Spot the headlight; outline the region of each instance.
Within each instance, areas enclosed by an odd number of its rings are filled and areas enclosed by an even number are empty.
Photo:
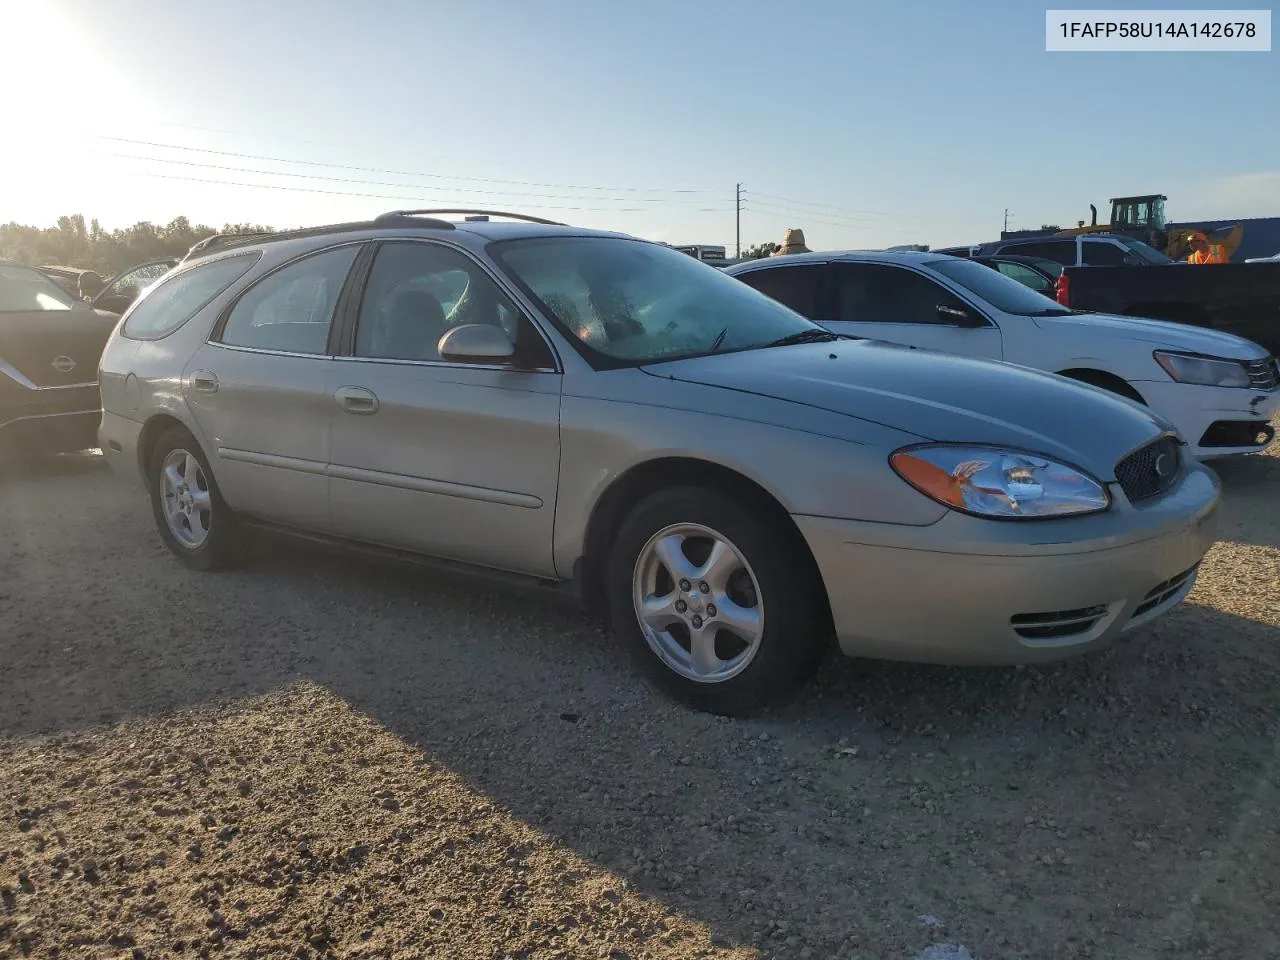
[[[1016,450],[973,445],[925,444],[897,450],[889,459],[895,471],[915,489],[946,506],[967,513],[989,518],[1016,519],[1052,518],[1100,512],[1108,507],[1111,499],[1102,484],[1074,468],[1043,457]]]
[[[1248,373],[1241,362],[1191,354],[1156,351],[1153,356],[1170,377],[1177,382],[1189,384],[1247,388],[1251,385]]]

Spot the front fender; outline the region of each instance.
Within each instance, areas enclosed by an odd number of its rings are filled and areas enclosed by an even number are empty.
[[[607,491],[632,469],[645,463],[671,458],[700,461],[735,472],[762,488],[790,513],[922,526],[936,522],[947,510],[903,483],[886,461],[892,450],[920,439],[910,434],[873,424],[860,424],[858,439],[839,439],[792,428],[735,419],[727,416],[567,395],[562,402],[561,467],[554,530],[554,561],[557,571],[568,577],[577,559],[583,555],[591,516]]]

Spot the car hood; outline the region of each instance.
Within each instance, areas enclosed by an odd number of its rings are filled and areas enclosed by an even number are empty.
[[[1047,331],[1069,328],[1088,328],[1089,334],[1105,333],[1111,336],[1129,340],[1150,343],[1155,347],[1239,360],[1257,359],[1268,355],[1266,349],[1253,342],[1231,334],[1186,324],[1150,319],[1098,313],[1082,313],[1059,316],[1034,318],[1037,325]]]
[[[642,369],[653,375],[813,407],[886,426],[930,440],[1005,445],[1049,455],[1087,469],[1100,479],[1114,480],[1114,465],[1124,455],[1173,426],[1141,406],[1098,389],[1059,377],[1000,362],[970,359],[867,340],[809,344],[744,351],[655,364]]]

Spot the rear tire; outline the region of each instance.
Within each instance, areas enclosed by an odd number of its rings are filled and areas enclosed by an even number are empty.
[[[228,565],[232,561],[236,529],[236,518],[221,496],[207,459],[194,437],[183,427],[174,426],[166,430],[158,439],[152,450],[148,467],[148,481],[154,518],[161,537],[170,550],[190,569],[211,570]]]
[[[831,632],[825,596],[811,561],[792,531],[784,531],[734,499],[700,487],[677,487],[652,494],[636,506],[621,524],[608,563],[608,598],[614,631],[660,688],[699,709],[723,715],[746,715],[780,699],[812,675],[828,648]]]

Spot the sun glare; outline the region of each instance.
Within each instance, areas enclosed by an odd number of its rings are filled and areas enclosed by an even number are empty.
[[[9,94],[5,106],[7,143],[0,151],[0,180],[12,186],[13,215],[60,207],[91,185],[102,187],[89,154],[101,118],[148,114],[149,105],[95,40],[90,17],[79,15],[64,0],[0,0],[0,32],[6,39],[4,58],[0,61],[0,75]]]

